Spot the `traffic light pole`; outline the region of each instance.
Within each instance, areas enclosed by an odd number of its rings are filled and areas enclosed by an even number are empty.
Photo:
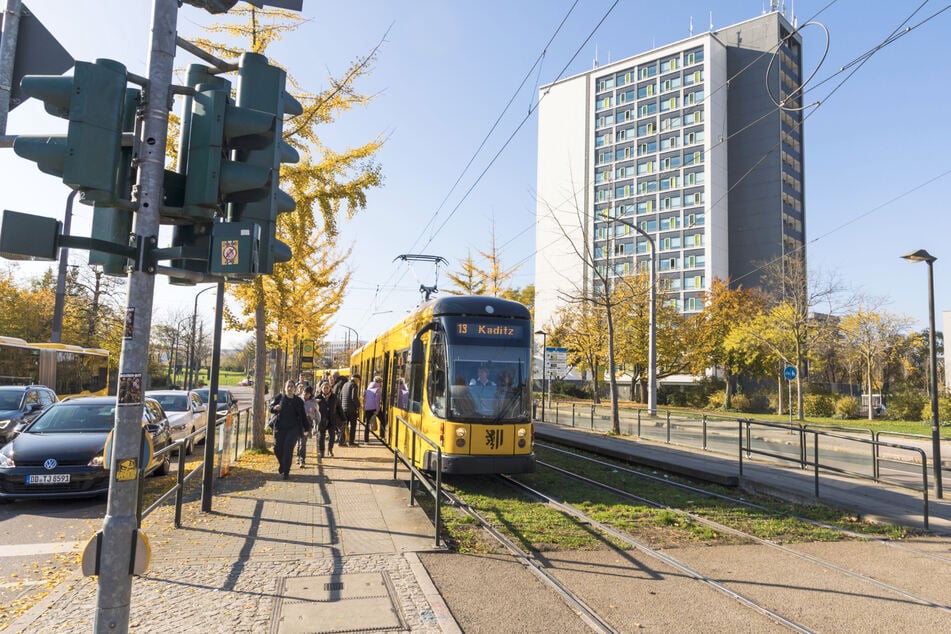
[[[121,351],[115,428],[113,433],[109,492],[98,559],[98,576],[97,608],[94,629],[100,634],[128,632],[133,574],[137,558],[142,562],[143,553],[132,552],[137,548],[147,548],[147,543],[139,532],[136,515],[140,473],[149,457],[142,455],[142,425],[144,380],[147,374],[147,355],[155,281],[154,268],[148,269],[144,262],[136,262],[128,278],[128,300],[124,337]],[[144,124],[138,156],[137,211],[135,223],[136,238],[139,243],[153,245],[157,242],[163,198],[163,184],[168,118],[174,60],[178,0],[153,0],[151,47],[148,60],[148,86],[143,104]]]

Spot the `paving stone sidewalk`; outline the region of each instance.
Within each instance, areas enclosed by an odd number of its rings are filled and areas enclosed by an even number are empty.
[[[434,633],[459,630],[415,553],[434,549],[433,525],[418,506],[409,507],[409,495],[403,481],[393,480],[392,455],[376,440],[365,446],[335,448],[336,457],[318,462],[312,453],[311,467],[293,470],[290,481],[280,480],[275,459],[252,461],[256,472],[238,475],[219,479],[211,513],[202,513],[197,498],[185,504],[181,529],[173,528],[174,508],[161,507],[142,523],[152,545],[152,562],[146,574],[133,580],[129,632],[193,631],[205,634],[242,632],[281,633],[367,629],[378,631]],[[97,579],[73,576],[6,631],[10,632],[91,632],[96,614]]]

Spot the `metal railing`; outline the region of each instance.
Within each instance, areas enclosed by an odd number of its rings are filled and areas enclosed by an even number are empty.
[[[206,432],[204,428],[191,433],[158,451],[153,455],[160,457],[169,452],[177,452],[177,474],[176,483],[143,511],[141,507],[141,493],[144,487],[140,487],[140,500],[138,518],[139,523],[172,495],[175,494],[175,514],[174,527],[181,528],[181,517],[185,483],[195,477],[199,477],[204,471],[204,461],[199,461],[197,466],[193,470],[186,474],[185,452],[186,442]]]
[[[796,462],[804,469],[812,468],[814,472],[814,494],[818,499],[820,486],[820,470],[859,478],[879,481],[879,473],[878,466],[880,462],[890,462],[898,464],[908,464],[914,461],[880,457],[880,448],[885,447],[914,454],[920,459],[922,474],[922,488],[924,529],[929,529],[927,454],[920,448],[855,437],[847,437],[828,431],[803,427],[795,427],[785,424],[770,423],[748,419],[738,419],[739,431],[738,438],[739,474],[743,476],[743,457],[745,453],[748,458],[754,454],[781,460]],[[823,437],[852,442],[871,446],[876,475],[875,477],[820,461],[820,441]],[[752,428],[754,425],[760,428],[771,428],[795,432],[799,439],[799,457],[790,457],[779,452],[753,448]],[[889,481],[890,485],[913,490],[918,489],[898,481]],[[808,458],[808,436],[812,437],[813,459]]]
[[[924,521],[926,528],[928,523],[927,492],[928,488],[927,451],[919,447],[885,442],[880,439],[887,435],[929,440],[929,436],[888,432],[877,432],[864,428],[774,423],[723,415],[675,410],[658,411],[655,417],[642,408],[619,408],[620,433],[639,438],[727,454],[737,452],[764,456],[781,462],[794,463],[803,469],[814,468],[816,475],[815,489],[817,497],[819,472],[837,473],[913,490],[922,489],[925,510]],[[570,421],[562,423],[564,405],[556,403],[547,411],[555,417],[555,423],[609,433],[613,430],[610,406],[579,403],[570,403]],[[847,446],[846,452],[857,456],[868,455],[869,474],[836,466],[829,460],[820,460],[820,437],[827,438],[822,447],[831,447],[833,443]],[[887,478],[882,474],[883,465],[896,465],[896,471],[921,470],[921,485],[911,485],[897,478]],[[759,428],[762,436],[782,434],[783,438],[764,439],[759,449],[752,447],[753,427]],[[735,430],[738,422],[748,433],[737,440]],[[798,436],[797,442],[789,442],[788,436]],[[868,446],[849,452],[847,447]],[[810,439],[813,457],[809,458]]]
[[[176,452],[177,456],[177,474],[176,483],[145,509],[141,509],[143,505],[142,496],[144,487],[140,487],[140,497],[137,513],[139,523],[174,494],[175,497],[175,513],[174,526],[180,529],[184,496],[185,484],[194,478],[199,478],[204,474],[205,460],[199,460],[193,469],[186,473],[186,457],[184,448],[189,441],[207,432],[203,427],[155,452],[154,457],[161,458],[166,454]],[[227,455],[229,462],[236,461],[240,455],[250,447],[252,439],[251,434],[252,407],[246,406],[234,412],[224,412],[217,415],[215,438],[219,443],[216,453],[219,469]],[[232,417],[231,426],[228,425],[228,416]],[[224,434],[222,430],[230,433]]]
[[[440,548],[442,489],[441,485],[442,459],[442,452],[439,446],[421,433],[400,416],[396,415],[396,427],[393,430],[394,437],[393,448],[394,453],[393,474],[393,480],[398,479],[398,466],[401,461],[410,471],[410,483],[409,490],[410,506],[416,505],[414,496],[417,482],[421,483],[426,490],[433,496],[435,505],[434,515],[435,537],[435,546]],[[416,467],[417,449],[420,444],[419,440],[430,446],[436,454],[435,484],[431,483],[421,470]],[[400,440],[400,429],[406,429],[409,433],[401,444]],[[407,441],[409,441],[409,457],[405,452]]]

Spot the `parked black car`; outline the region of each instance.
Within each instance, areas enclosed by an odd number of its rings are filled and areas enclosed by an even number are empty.
[[[103,451],[109,432],[114,428],[116,401],[114,397],[83,397],[58,402],[46,409],[0,450],[0,499],[82,497],[108,493],[109,474],[104,467]],[[148,406],[143,408],[142,428],[149,434],[155,452],[167,446],[172,442],[167,418],[158,403],[148,398]],[[171,455],[167,453],[144,466],[145,473],[168,474]]]
[[[22,428],[37,416],[42,410],[58,401],[58,397],[52,389],[41,385],[27,385],[25,386],[0,386],[0,444],[8,442],[15,434],[17,430]]]

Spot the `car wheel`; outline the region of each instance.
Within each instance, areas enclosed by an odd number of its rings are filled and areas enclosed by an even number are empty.
[[[163,457],[162,463],[158,466],[154,472],[154,475],[160,476],[164,476],[169,474],[171,465],[171,452],[166,452]]]

